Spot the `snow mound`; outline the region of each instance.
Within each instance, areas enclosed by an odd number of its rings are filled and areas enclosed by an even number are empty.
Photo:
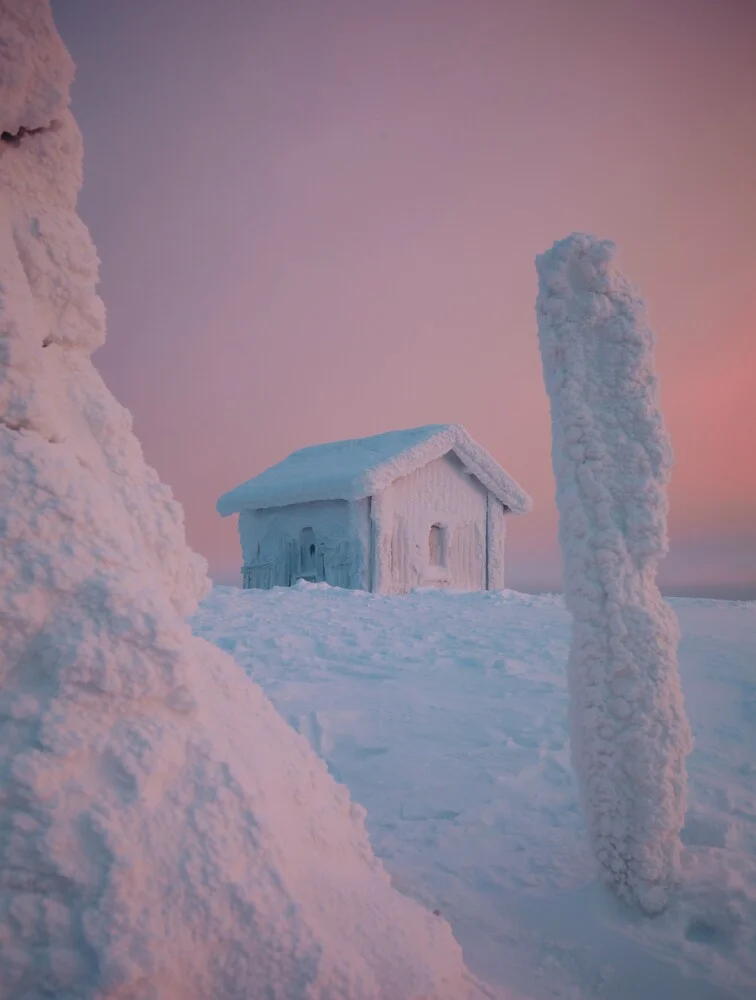
[[[683,706],[677,662],[678,625],[674,613],[661,597],[655,582],[658,561],[667,552],[666,491],[673,455],[659,406],[653,363],[653,335],[646,321],[642,300],[614,264],[614,244],[575,233],[537,258],[539,339],[546,387],[550,398],[560,541],[563,553],[565,601],[575,620],[568,668],[573,752],[592,841],[604,878],[626,899],[638,902],[651,913],[664,908],[678,872],[686,788],[685,758],[691,748],[691,737]]]
[[[208,588],[204,562],[185,545],[182,510],[145,462],[128,414],[112,397],[88,357],[104,338],[104,309],[95,292],[98,257],[74,209],[81,176],[81,140],[67,105],[72,66],[54,30],[48,0],[0,0],[0,339],[0,468],[4,485],[0,524],[0,997],[148,1000],[214,998],[340,1000],[480,997],[447,924],[397,892],[372,852],[364,827],[364,813],[229,657],[192,635],[184,619]]]

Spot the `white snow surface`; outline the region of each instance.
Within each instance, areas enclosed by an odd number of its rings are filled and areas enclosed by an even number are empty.
[[[442,424],[389,432],[369,437],[315,445],[296,451],[279,463],[226,493],[218,500],[217,509],[224,516],[246,509],[269,507],[321,500],[357,500],[380,493],[396,480],[453,451],[471,473],[514,513],[526,513],[533,507],[530,497],[515,481],[460,425]]]
[[[397,891],[369,846],[363,812],[230,657],[192,634],[185,618],[208,588],[204,562],[185,545],[182,510],[144,461],[127,412],[113,399],[88,357],[104,338],[104,309],[95,292],[98,257],[74,207],[81,177],[81,139],[67,105],[72,66],[54,30],[47,0],[0,0],[0,130],[16,138],[0,142],[0,786],[0,1000],[167,1000],[391,1000],[490,996],[469,976],[447,923]]]
[[[16,135],[20,129],[29,130],[48,127],[65,113],[68,106],[68,93],[74,74],[74,64],[56,31],[40,0],[1,0],[0,7],[3,28],[0,40],[0,92],[2,96],[0,131]]]
[[[566,667],[571,637],[571,618],[560,597],[523,595],[508,591],[470,594],[428,589],[399,597],[303,584],[261,592],[215,587],[192,620],[194,631],[230,653],[366,808],[371,841],[397,884],[449,920],[473,970],[518,1000],[748,1000],[756,996],[756,603],[673,599],[681,625],[680,672],[696,743],[689,761],[689,803],[682,837],[681,884],[664,913],[651,917],[616,900],[599,879],[588,844],[570,750]]]
[[[616,267],[613,243],[574,233],[537,258],[539,345],[551,408],[553,465],[556,479],[565,598],[574,618],[573,642],[568,663],[573,749],[590,835],[605,878],[620,894],[653,912],[664,908],[677,875],[686,786],[685,758],[691,748],[691,736],[683,705],[677,662],[678,624],[656,585],[657,564],[667,549],[667,487],[673,455],[659,406],[653,355],[654,340],[639,295]]]

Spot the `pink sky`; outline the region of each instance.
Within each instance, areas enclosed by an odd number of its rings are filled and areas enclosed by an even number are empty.
[[[671,552],[661,579],[671,588],[756,596],[756,186],[756,3],[725,0],[518,1],[498,0],[290,0],[182,0],[180,19],[173,0],[52,0],[59,26],[79,66],[73,106],[85,136],[86,179],[80,207],[100,249],[110,339],[95,359],[118,398],[131,410],[147,456],[184,505],[190,542],[208,558],[215,578],[236,581],[240,559],[235,523],[214,513],[218,495],[305,444],[431,422],[461,422],[534,496],[535,512],[511,525],[510,584],[525,587],[556,586],[560,580],[548,416],[536,340],[534,255],[576,228],[616,240],[625,270],[645,295],[656,332],[663,404],[678,458],[671,494]]]

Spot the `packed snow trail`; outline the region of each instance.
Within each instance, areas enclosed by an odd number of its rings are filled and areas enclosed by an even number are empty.
[[[47,0],[0,0],[0,481],[3,485],[0,531],[0,998],[76,1000],[233,1000],[394,1000],[488,996],[468,974],[447,922],[397,892],[372,852],[364,827],[364,812],[230,657],[193,635],[184,619],[207,589],[205,566],[186,546],[181,509],[144,461],[127,412],[112,398],[89,358],[104,339],[104,308],[95,291],[98,258],[75,208],[81,177],[82,141],[68,107],[73,65],[55,31]]]
[[[667,551],[666,489],[673,457],[659,408],[653,362],[653,335],[647,325],[642,300],[614,264],[614,244],[574,233],[537,258],[539,344],[550,405],[565,598],[574,620],[568,669],[573,754],[593,846],[605,879],[623,897],[654,913],[664,908],[678,872],[686,788],[685,758],[692,746],[683,704],[677,665],[678,626],[673,612],[661,597],[655,581],[657,564]]]

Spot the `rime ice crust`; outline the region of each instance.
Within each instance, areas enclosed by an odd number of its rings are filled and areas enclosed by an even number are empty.
[[[568,666],[574,763],[580,782],[588,826],[603,876],[622,896],[653,912],[664,907],[677,871],[686,795],[685,758],[691,748],[691,736],[684,710],[677,666],[678,627],[674,614],[660,596],[655,580],[658,561],[667,552],[666,492],[673,456],[659,407],[653,360],[654,337],[647,324],[642,300],[614,264],[614,244],[574,233],[537,258],[539,340],[546,388],[550,398],[560,540],[563,554],[565,599],[573,617],[573,637]]]
[[[69,91],[74,75],[74,64],[56,31],[49,13],[46,0],[0,0],[0,22],[3,26],[0,41],[0,90],[3,96],[1,130],[15,135],[21,128],[34,129],[48,126],[67,108]]]
[[[380,494],[399,478],[405,477],[452,451],[462,460],[466,468],[514,513],[528,513],[532,508],[531,497],[469,435],[461,425],[443,424],[392,431],[361,439],[346,440],[311,446],[296,451],[280,462],[226,493],[218,500],[217,508],[222,517],[248,508],[273,506],[330,499],[356,500]]]
[[[0,0],[0,129],[18,140],[0,143],[0,677],[0,997],[119,1000],[299,997],[349,1000],[480,997],[447,924],[395,892],[366,839],[362,812],[230,658],[192,635],[184,619],[207,589],[204,561],[186,546],[182,510],[145,462],[128,413],[113,399],[88,357],[104,338],[104,309],[96,293],[97,256],[74,207],[81,177],[81,139],[67,107],[72,65],[54,30],[47,0]]]
[[[21,136],[14,142],[0,142],[0,421],[4,429],[1,447],[3,477],[12,490],[12,507],[38,519],[36,543],[48,562],[55,561],[55,549],[46,547],[38,532],[53,528],[62,511],[73,519],[81,517],[83,504],[90,529],[81,545],[95,549],[104,566],[117,566],[125,559],[136,573],[147,564],[160,579],[180,613],[189,614],[209,588],[204,561],[186,546],[182,510],[145,462],[128,413],[111,395],[88,357],[105,339],[105,307],[95,291],[99,261],[88,231],[74,211],[82,175],[82,140],[68,107],[73,65],[53,27],[47,0],[0,0],[0,132]],[[72,563],[63,571],[74,580],[92,569],[81,552],[81,568]],[[76,532],[65,531],[72,548],[77,547]],[[8,558],[15,561],[19,549],[13,548]],[[11,572],[7,560],[1,572]]]

